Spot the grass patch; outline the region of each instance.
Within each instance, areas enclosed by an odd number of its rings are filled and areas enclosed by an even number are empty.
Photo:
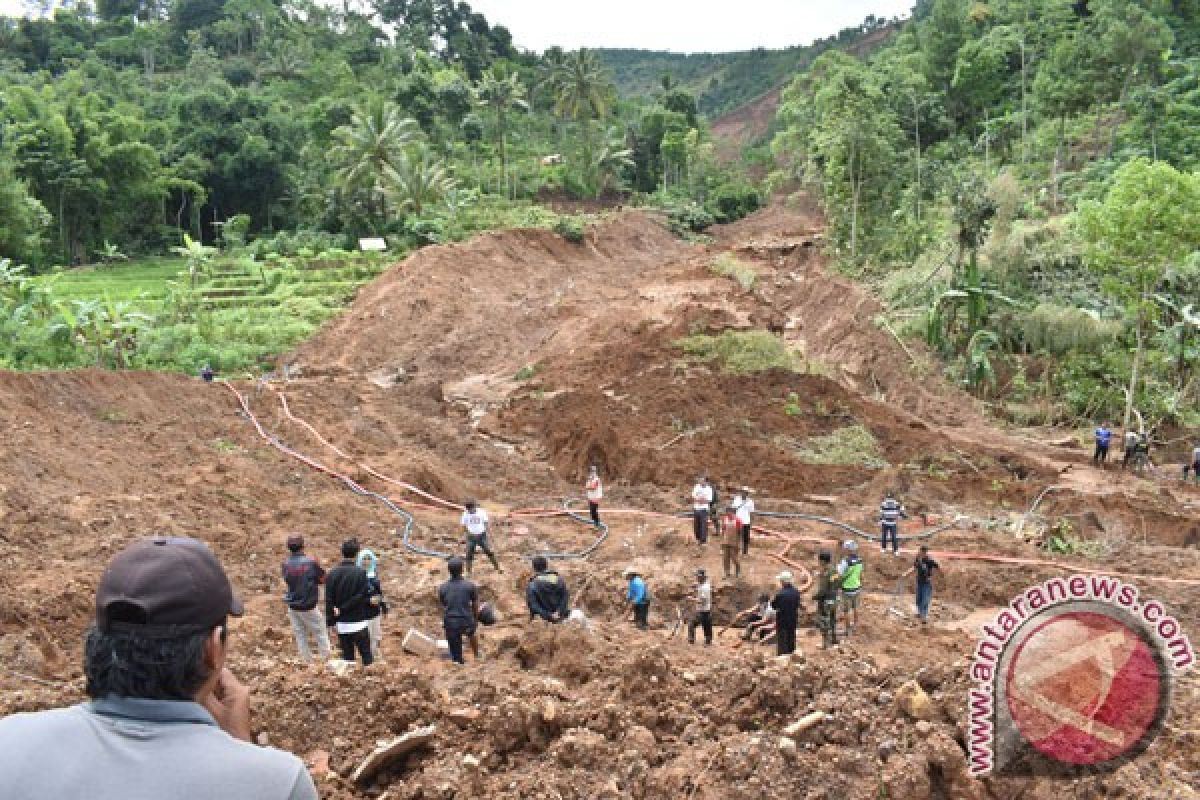
[[[797,369],[797,358],[781,338],[766,331],[726,331],[717,336],[695,334],[678,340],[675,344],[693,359],[705,362],[717,362],[725,371],[737,374],[754,373],[776,368],[792,371]]]
[[[754,287],[758,276],[755,270],[750,266],[740,261],[731,253],[726,252],[716,256],[709,264],[710,271],[720,276],[732,279],[739,284],[743,290],[748,291]]]
[[[857,465],[878,468],[886,467],[887,463],[882,457],[878,442],[870,431],[862,425],[853,425],[835,430],[826,435],[811,437],[799,449],[798,455],[803,462],[812,464],[852,466]]]
[[[536,365],[525,365],[518,370],[514,377],[515,380],[519,382],[526,382],[532,379],[537,373],[537,369]]]

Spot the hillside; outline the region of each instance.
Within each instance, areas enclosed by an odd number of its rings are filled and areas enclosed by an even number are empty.
[[[796,73],[806,68],[820,53],[832,48],[854,50],[868,43],[873,44],[894,33],[899,23],[870,16],[861,25],[809,44],[778,50],[758,49],[744,52],[683,54],[661,51],[622,49],[600,49],[596,51],[613,77],[618,91],[624,97],[651,97],[662,90],[662,78],[669,74],[674,84],[697,96],[699,110],[711,119],[727,113],[779,86]]]

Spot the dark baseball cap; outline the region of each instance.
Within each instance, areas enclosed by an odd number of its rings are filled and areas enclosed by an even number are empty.
[[[243,603],[234,593],[229,580],[213,552],[201,541],[186,537],[157,537],[137,541],[115,556],[102,576],[97,590],[96,607],[96,624],[102,630],[109,630],[115,623],[149,631],[193,629],[198,630],[210,629],[222,623],[227,616],[242,616]]]

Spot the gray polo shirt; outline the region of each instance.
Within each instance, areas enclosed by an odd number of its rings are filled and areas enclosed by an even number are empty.
[[[23,800],[221,800],[315,800],[318,796],[312,780],[302,761],[292,754],[235,739],[219,728],[207,710],[192,702],[109,697],[68,708],[14,715],[0,720],[0,795]]]

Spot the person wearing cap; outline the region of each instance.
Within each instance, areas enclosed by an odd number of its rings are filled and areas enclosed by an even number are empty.
[[[526,598],[531,620],[537,618],[553,623],[563,622],[569,614],[569,591],[563,578],[555,571],[549,569],[548,560],[539,554],[532,559],[532,566],[535,572],[527,586]]]
[[[201,541],[182,537],[141,540],[117,554],[101,577],[96,596],[95,620],[86,633],[84,648],[85,690],[91,701],[66,708],[11,715],[0,720],[0,797],[24,800],[162,800],[316,800],[317,792],[303,761],[291,754],[251,743],[250,692],[226,667],[229,650],[227,617],[242,615],[243,607],[215,556]]]
[[[443,610],[443,623],[451,659],[458,664],[464,664],[463,645],[463,637],[469,639],[476,661],[481,658],[479,644],[476,634],[480,608],[479,594],[476,585],[463,577],[464,561],[456,556],[449,559],[447,566],[450,579],[438,587],[438,598]]]
[[[321,661],[327,661],[330,656],[330,643],[323,615],[318,607],[320,585],[324,583],[326,575],[318,561],[304,552],[305,543],[303,536],[297,534],[287,537],[288,557],[283,561],[281,572],[287,587],[284,599],[301,659],[306,662],[312,661],[314,648]]]
[[[755,509],[755,505],[752,497],[753,491],[748,487],[743,486],[741,489],[740,502],[735,502],[737,523],[740,531],[741,541],[741,555],[748,555],[752,522],[752,515]]]
[[[730,505],[726,510],[718,529],[721,545],[723,573],[726,580],[731,577],[740,577],[740,547],[741,543],[740,526],[737,519],[735,506]]]
[[[603,489],[601,481],[598,474],[598,467],[594,465],[589,467],[589,471],[585,484],[585,491],[589,509],[590,516],[593,523],[596,527],[600,527],[599,504],[603,497]]]
[[[842,615],[845,621],[845,637],[849,637],[858,624],[858,608],[862,587],[863,562],[859,556],[857,542],[847,539],[843,544],[844,556],[839,563],[838,568]]]
[[[628,607],[632,607],[634,620],[636,627],[641,630],[648,630],[648,616],[650,605],[650,596],[647,585],[643,577],[634,567],[628,567],[623,571],[622,576],[627,582],[626,599]]]
[[[342,561],[329,572],[326,581],[326,613],[328,624],[336,631],[343,661],[354,662],[356,650],[365,667],[374,662],[369,629],[372,609],[370,585],[365,571],[354,562],[360,550],[357,540],[350,539],[343,542],[341,549]]]
[[[363,548],[356,557],[355,563],[366,572],[368,584],[368,597],[370,605],[368,624],[368,632],[370,637],[372,655],[375,660],[381,660],[383,634],[382,629],[382,618],[388,614],[388,607],[383,595],[381,580],[378,567],[379,560],[377,555],[370,548]]]
[[[832,565],[832,556],[829,551],[821,550],[818,555],[818,569],[816,577],[816,589],[814,596],[817,612],[817,623],[822,632],[823,648],[828,648],[831,644],[836,647],[838,643],[836,625],[836,610],[838,594],[839,578],[836,570]]]
[[[714,492],[705,475],[700,475],[692,491],[691,497],[692,501],[694,534],[695,540],[702,545],[706,544],[708,533],[708,519],[710,511],[710,506],[714,499]]]
[[[489,520],[487,512],[479,507],[475,500],[467,500],[461,519],[461,524],[465,531],[466,537],[466,553],[465,566],[467,575],[471,576],[474,557],[476,549],[482,549],[498,572],[503,573],[496,557],[490,546],[488,538],[489,526]]]
[[[783,571],[777,577],[780,587],[770,602],[775,612],[777,655],[786,655],[795,652],[796,632],[799,622],[799,615],[801,603],[801,596],[794,584],[793,574],[789,571]]]
[[[690,644],[695,644],[695,631],[697,627],[702,627],[706,646],[711,646],[713,639],[712,614],[712,604],[713,600],[712,589],[705,570],[701,568],[695,571],[696,585],[694,600],[694,613],[688,625],[688,640]]]

